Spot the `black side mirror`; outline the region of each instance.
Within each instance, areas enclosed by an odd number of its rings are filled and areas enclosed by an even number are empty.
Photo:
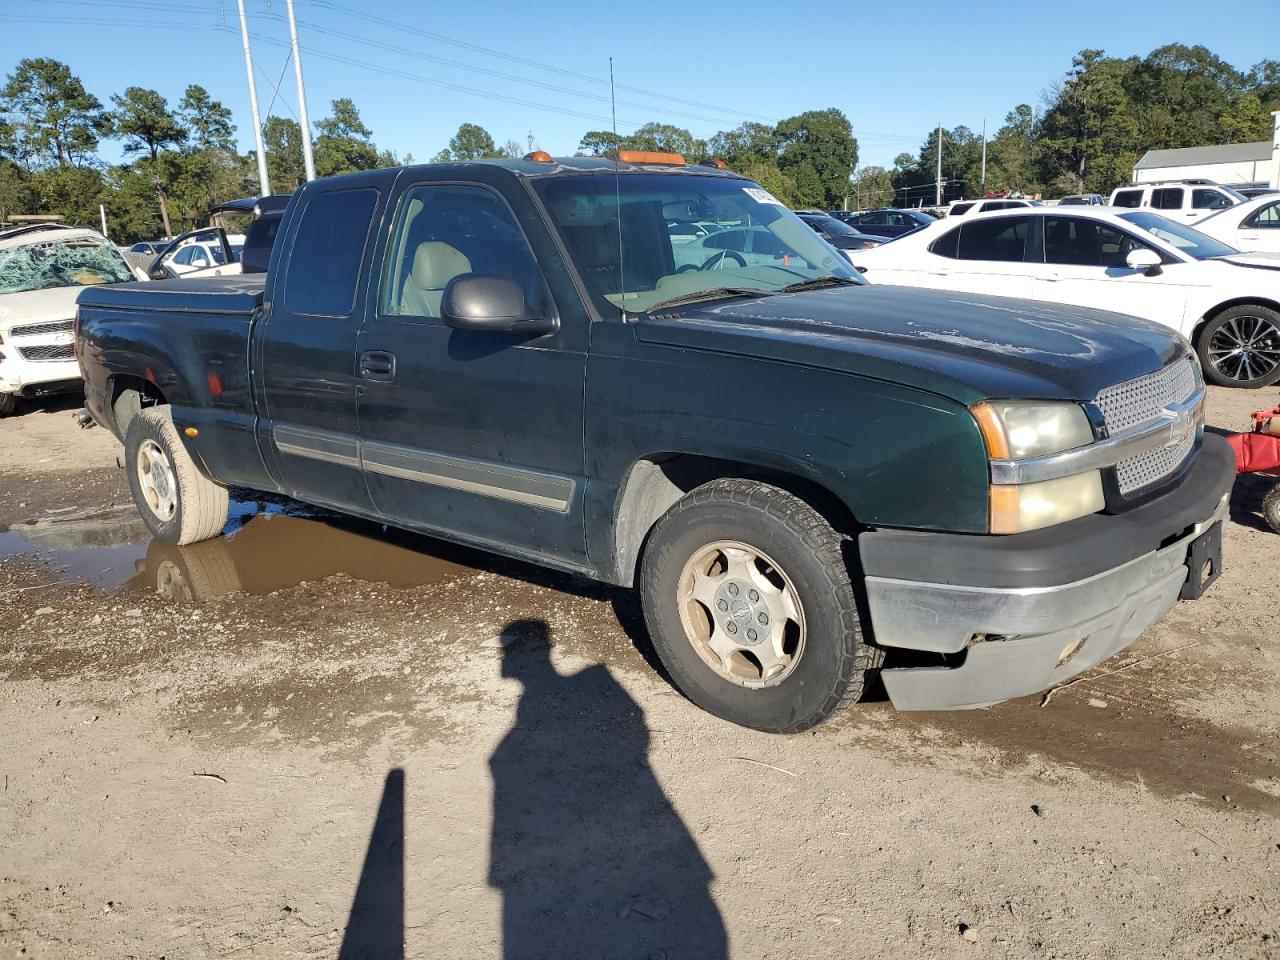
[[[446,285],[441,302],[441,316],[446,326],[456,329],[497,332],[517,332],[531,335],[540,335],[552,332],[558,328],[558,321],[553,317],[544,316],[528,304],[522,286],[509,275],[469,273],[456,277]]]

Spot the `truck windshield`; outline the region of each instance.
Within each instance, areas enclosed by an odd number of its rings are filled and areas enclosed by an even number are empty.
[[[82,235],[69,237],[32,237],[30,241],[0,248],[0,295],[62,287],[84,286],[129,281],[135,279],[123,258],[114,246],[100,237]]]
[[[598,309],[607,316],[646,311],[663,302],[723,289],[771,291],[830,275],[846,281],[863,282],[847,259],[766,191],[746,180],[685,174],[603,173],[533,181]]]

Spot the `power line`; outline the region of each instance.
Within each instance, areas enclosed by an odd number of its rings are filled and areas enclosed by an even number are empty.
[[[312,5],[340,14],[391,28],[399,32],[411,34],[453,46],[597,85],[608,86],[610,81],[603,78],[566,69],[425,30],[403,22],[381,17],[362,11],[349,10],[326,0],[310,0]],[[758,119],[774,123],[776,118],[718,106],[704,102],[677,97],[670,94],[617,83],[617,89],[669,102],[693,106],[731,117]]]

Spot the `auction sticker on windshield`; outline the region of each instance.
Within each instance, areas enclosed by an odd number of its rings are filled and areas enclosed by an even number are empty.
[[[745,187],[744,192],[760,203],[779,205],[784,205],[766,190],[756,187]]]

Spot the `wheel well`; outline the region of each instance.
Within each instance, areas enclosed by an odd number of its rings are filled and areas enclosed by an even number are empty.
[[[112,379],[111,408],[119,436],[123,439],[134,416],[146,407],[166,404],[167,400],[155,384],[140,377],[124,375]]]
[[[619,494],[614,517],[614,544],[618,584],[633,585],[645,543],[652,528],[667,510],[691,490],[713,480],[728,478],[749,479],[771,484],[792,493],[820,512],[839,531],[851,533],[857,529],[856,520],[844,502],[820,484],[784,471],[743,462],[690,454],[665,453],[651,455],[635,462],[628,472]]]
[[[1259,305],[1280,312],[1280,302],[1264,297],[1239,297],[1219,304],[1207,311],[1201,319],[1197,322],[1190,338],[1192,345],[1198,349],[1198,341],[1203,328],[1224,311],[1232,307],[1244,305]]]

